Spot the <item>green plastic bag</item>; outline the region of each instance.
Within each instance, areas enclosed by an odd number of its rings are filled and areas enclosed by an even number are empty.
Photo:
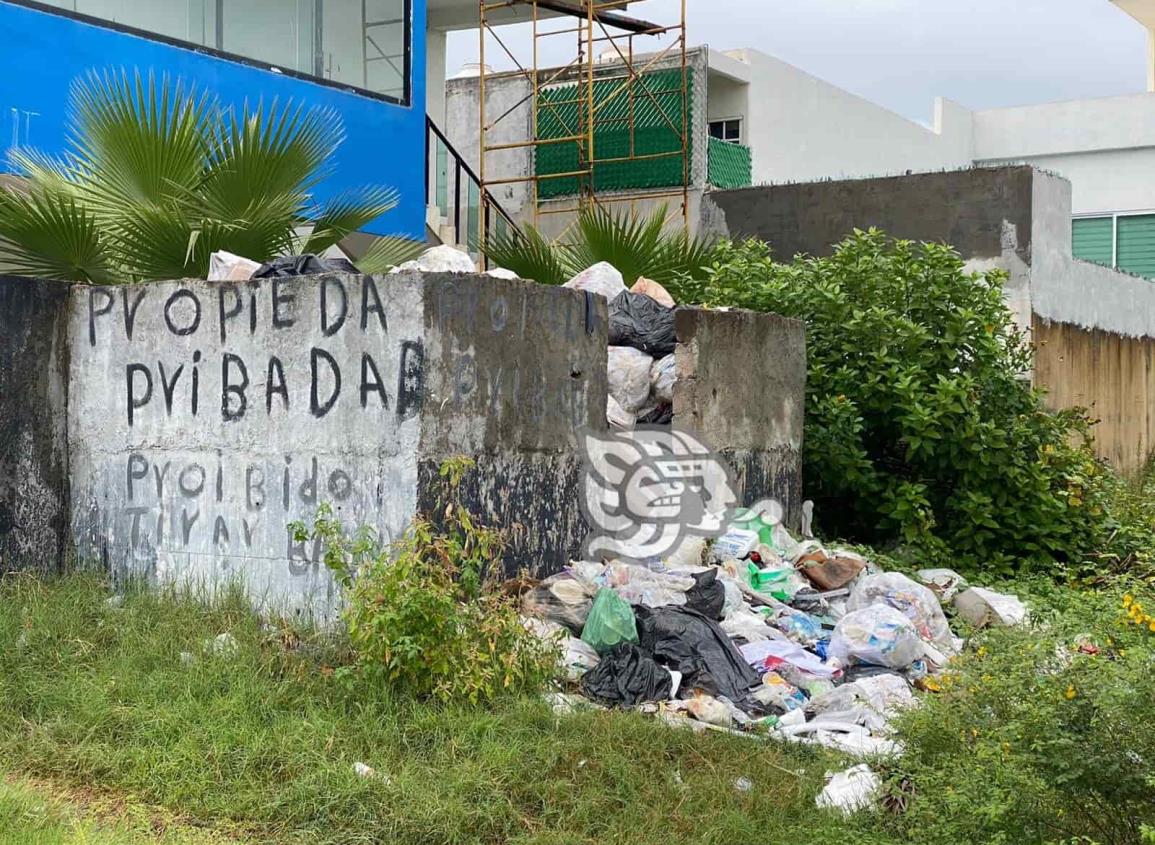
[[[748,564],[747,575],[748,582],[755,591],[769,595],[781,601],[790,601],[793,597],[794,591],[791,587],[790,579],[794,569],[766,570],[761,569],[752,562]]]
[[[612,589],[602,587],[597,594],[582,632],[581,639],[601,654],[607,653],[620,642],[627,641],[633,643],[638,642],[634,612],[630,604],[615,593]]]

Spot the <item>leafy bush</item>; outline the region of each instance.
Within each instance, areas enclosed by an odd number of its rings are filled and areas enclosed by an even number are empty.
[[[500,571],[501,537],[498,532],[475,524],[467,510],[451,497],[436,526],[428,519],[418,519],[392,547],[383,548],[364,526],[350,538],[326,506],[320,509],[311,531],[300,524],[292,526],[298,540],[321,539],[325,546],[324,560],[346,589],[345,622],[355,657],[353,670],[368,681],[388,685],[405,694],[442,700],[487,701],[504,694],[536,691],[555,675],[557,664],[556,648],[524,628],[516,601],[498,591],[493,580]],[[451,491],[456,491],[462,473],[472,462],[461,459],[445,462],[440,472]]]
[[[1080,411],[1048,412],[1028,382],[1032,356],[1003,301],[1002,273],[967,274],[959,255],[945,245],[893,241],[877,230],[855,232],[829,257],[779,265],[761,242],[721,245],[704,280],[680,283],[674,294],[682,300],[770,311],[806,320],[808,377],[804,457],[805,490],[814,499],[821,532],[876,545],[902,543],[956,567],[1007,573],[1020,566],[1082,563],[1109,533],[1107,473],[1087,445],[1089,420]]]
[[[907,839],[920,842],[989,843],[1140,843],[1142,827],[1155,825],[1155,732],[1149,728],[1155,716],[1155,674],[1151,673],[1155,632],[1129,623],[1122,588],[1092,593],[1052,588],[1040,612],[1037,598],[1032,604],[1040,623],[1029,629],[996,629],[972,641],[969,653],[953,662],[941,682],[943,689],[898,721],[906,751],[889,774],[891,805],[907,805],[902,815],[882,817]]]
[[[520,277],[552,285],[562,284],[585,269],[600,262],[608,262],[621,272],[627,285],[631,285],[642,276],[661,283],[675,280],[685,275],[697,275],[708,262],[712,246],[707,241],[690,237],[684,228],[667,230],[668,211],[663,205],[644,217],[634,214],[616,214],[601,206],[596,205],[580,211],[573,230],[563,242],[551,242],[531,225],[523,231],[512,229],[494,236],[482,248],[493,263],[517,273]]]

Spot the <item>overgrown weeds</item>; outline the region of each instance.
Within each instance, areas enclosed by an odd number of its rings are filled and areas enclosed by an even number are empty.
[[[120,608],[107,606],[106,585],[92,577],[74,576],[51,583],[9,577],[0,588],[0,767],[131,793],[206,825],[221,823],[253,842],[328,845],[385,841],[404,843],[524,843],[808,840],[814,830],[812,801],[830,760],[808,751],[675,730],[633,714],[590,712],[558,717],[538,698],[506,697],[481,707],[408,698],[362,675],[339,682],[327,671],[334,654],[326,637],[313,631],[265,627],[236,596],[205,603],[168,594],[130,593]],[[222,632],[231,632],[239,644],[235,655],[216,655],[204,643]],[[361,779],[352,769],[363,761],[381,776]],[[748,794],[733,788],[742,776],[756,785]],[[836,821],[822,832],[838,838],[844,828]]]

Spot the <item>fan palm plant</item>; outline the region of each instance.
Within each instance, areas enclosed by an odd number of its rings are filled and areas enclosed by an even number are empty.
[[[561,242],[552,243],[531,225],[522,230],[510,229],[490,238],[483,248],[490,261],[517,273],[521,277],[547,284],[560,284],[597,262],[608,262],[621,272],[627,285],[631,285],[641,276],[663,283],[698,275],[709,262],[712,244],[705,239],[692,237],[683,229],[669,229],[666,225],[668,213],[664,206],[655,209],[648,215],[616,214],[601,206],[594,205],[580,211],[572,236]]]
[[[327,163],[345,135],[334,111],[276,102],[235,110],[181,82],[121,72],[91,73],[74,85],[71,95],[67,148],[59,157],[18,150],[10,160],[20,179],[0,190],[0,270],[16,274],[99,283],[206,276],[211,252],[223,249],[261,262],[293,252],[321,252],[396,206],[396,192],[379,186],[344,192],[319,205],[312,192],[329,171]],[[375,259],[413,257],[421,245],[392,238]]]

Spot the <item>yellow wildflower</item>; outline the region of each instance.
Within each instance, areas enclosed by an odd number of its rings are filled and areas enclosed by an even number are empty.
[[[1075,687],[1072,685],[1070,685],[1065,692],[1065,698],[1069,700],[1075,698],[1077,693]]]
[[[1123,596],[1122,603],[1124,607],[1128,607],[1132,604],[1134,600],[1132,595],[1128,593]]]

